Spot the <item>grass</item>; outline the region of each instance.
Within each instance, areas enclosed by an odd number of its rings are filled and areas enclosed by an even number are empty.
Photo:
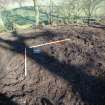
[[[26,28],[30,26],[31,24],[31,27],[34,22],[35,24],[35,15],[33,7],[29,6],[29,7],[16,8],[11,10],[6,11],[2,11],[1,16],[1,21],[2,21],[4,25],[7,30],[11,30],[8,28],[12,27],[9,25],[14,23],[16,26],[17,26],[21,28],[25,28],[26,26]],[[42,22],[43,21],[47,21],[48,19],[47,20],[47,15],[43,13],[40,13],[40,21]]]
[[[19,24],[16,25],[17,29],[27,29],[31,28],[32,25],[31,24],[23,25],[17,25]]]
[[[0,27],[0,33],[4,32],[5,30],[6,32],[5,28],[5,26],[4,28],[1,24]]]

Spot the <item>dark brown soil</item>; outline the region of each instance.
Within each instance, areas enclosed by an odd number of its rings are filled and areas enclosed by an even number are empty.
[[[23,33],[22,32],[17,34],[7,35],[0,36],[0,105],[105,105],[105,30],[98,28],[87,27],[73,26],[61,26],[57,27],[50,27],[39,32],[31,32],[31,31]],[[53,40],[64,39],[68,38],[71,40],[66,42],[42,47],[39,47],[40,53],[35,53],[36,49],[29,48],[30,46],[52,41]],[[27,69],[28,73],[26,77],[24,75],[24,51],[25,47],[27,50]]]

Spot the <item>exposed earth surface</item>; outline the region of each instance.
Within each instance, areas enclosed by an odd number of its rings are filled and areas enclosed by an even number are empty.
[[[105,30],[100,28],[96,28],[85,26],[74,26],[64,26],[50,27],[40,30],[32,31],[34,30],[26,31],[26,30],[11,34],[4,33],[0,35],[0,105],[105,105]],[[64,42],[45,46],[36,48],[29,48],[32,46],[52,41],[65,39],[67,38],[71,40]],[[27,51],[27,76],[25,76],[25,47]]]

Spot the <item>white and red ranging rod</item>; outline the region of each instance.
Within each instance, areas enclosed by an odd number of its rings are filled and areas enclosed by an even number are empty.
[[[41,44],[29,47],[30,48],[36,48],[48,45],[60,43],[67,41],[71,41],[70,40],[69,38],[61,40],[60,40],[48,42],[48,43]],[[25,76],[27,76],[27,49],[25,47]]]
[[[48,45],[55,44],[67,41],[70,41],[70,39],[65,39],[61,40],[53,41],[46,43],[33,46],[29,47],[31,48],[35,48],[44,46]]]

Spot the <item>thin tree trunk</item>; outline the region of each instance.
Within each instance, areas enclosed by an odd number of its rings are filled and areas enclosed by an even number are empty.
[[[34,6],[35,18],[35,25],[38,26],[39,24],[40,19],[38,18],[40,18],[39,9],[38,4],[37,6],[37,1],[35,0],[33,0]]]

